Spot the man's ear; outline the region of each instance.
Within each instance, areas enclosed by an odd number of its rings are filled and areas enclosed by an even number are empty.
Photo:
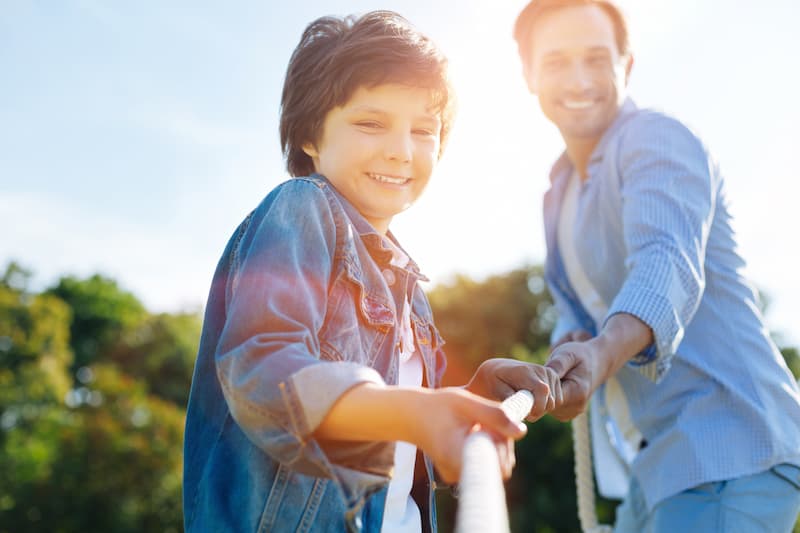
[[[625,79],[626,87],[629,82],[632,69],[634,63],[634,59],[633,54],[629,53],[625,59]]]
[[[536,95],[538,87],[536,83],[535,78],[532,74],[532,69],[527,65],[523,65],[523,75],[527,85],[528,89],[531,94]]]
[[[307,142],[302,145],[302,149],[304,153],[313,159],[318,157],[318,151],[312,142]]]

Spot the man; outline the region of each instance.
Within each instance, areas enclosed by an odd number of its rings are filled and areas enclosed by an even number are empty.
[[[594,394],[593,409],[595,435],[612,436],[614,459],[630,471],[624,502],[617,510],[616,531],[790,531],[800,509],[800,391],[764,327],[755,292],[742,276],[744,262],[738,254],[724,182],[703,144],[681,123],[662,114],[637,108],[625,93],[633,64],[624,17],[615,5],[606,0],[534,0],[520,14],[514,28],[526,80],[546,117],[557,126],[567,147],[550,172],[551,186],[544,199],[544,219],[547,241],[546,279],[559,313],[549,365],[561,375],[564,403],[552,414],[565,421],[583,412]],[[596,470],[602,490],[604,475],[613,465],[600,460]]]

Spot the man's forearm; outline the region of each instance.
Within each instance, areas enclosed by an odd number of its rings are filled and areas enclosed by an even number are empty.
[[[651,328],[635,316],[625,313],[618,313],[609,318],[600,332],[596,337],[589,341],[601,360],[599,367],[600,372],[598,384],[604,382],[612,376],[631,359],[654,341]]]

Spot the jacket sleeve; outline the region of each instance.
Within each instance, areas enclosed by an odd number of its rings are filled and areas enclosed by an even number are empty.
[[[255,212],[249,225],[235,249],[227,290],[226,319],[215,355],[218,378],[233,417],[252,442],[276,460],[300,472],[320,477],[333,477],[342,485],[346,496],[356,498],[359,489],[384,483],[392,465],[393,446],[386,443],[349,443],[327,443],[335,449],[335,459],[326,451],[326,444],[315,440],[313,433],[337,399],[353,386],[366,382],[383,383],[381,376],[372,368],[345,361],[324,361],[320,359],[320,342],[317,334],[325,319],[329,285],[336,248],[337,231],[330,205],[319,185],[296,178],[277,188]],[[369,445],[381,447],[381,453],[364,454]]]
[[[608,317],[618,313],[628,313],[637,317],[652,329],[655,341],[651,347],[632,359],[630,364],[653,381],[658,381],[666,372],[689,323],[697,309],[705,286],[704,259],[716,198],[715,169],[702,143],[684,126],[676,120],[654,113],[636,119],[622,136],[617,159],[619,169],[627,278],[610,306]]]

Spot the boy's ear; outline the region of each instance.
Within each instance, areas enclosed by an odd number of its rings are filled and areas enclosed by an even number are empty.
[[[302,149],[304,153],[313,159],[314,158],[318,156],[318,152],[316,148],[313,143],[307,142],[302,145]]]

